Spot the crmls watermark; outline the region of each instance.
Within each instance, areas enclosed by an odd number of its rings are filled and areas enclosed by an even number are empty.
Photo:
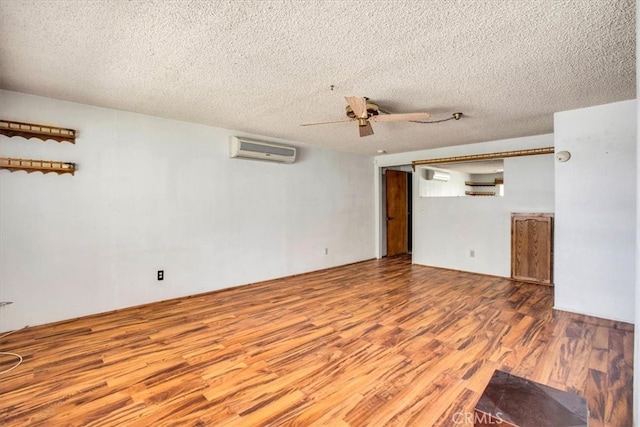
[[[486,413],[468,412],[457,412],[452,415],[452,420],[454,424],[470,424],[495,425],[499,425],[503,423],[502,414],[501,412],[497,412],[496,414],[492,415]]]

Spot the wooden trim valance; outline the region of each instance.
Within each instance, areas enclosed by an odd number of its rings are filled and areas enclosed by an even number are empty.
[[[546,147],[542,148],[530,149],[480,154],[450,157],[413,161],[412,165],[415,170],[415,166],[459,162],[467,161],[488,160],[513,157],[526,156],[545,154],[554,154],[554,147]]]

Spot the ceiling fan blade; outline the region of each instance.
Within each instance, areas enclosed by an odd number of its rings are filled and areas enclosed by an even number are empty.
[[[366,121],[366,125],[358,125],[360,137],[364,137],[366,136],[373,135],[374,134],[373,129],[369,121]]]
[[[385,122],[408,121],[425,121],[430,119],[431,115],[425,112],[419,112],[415,113],[391,114],[381,114],[370,118],[371,121],[380,122]]]
[[[325,122],[321,122],[311,123],[301,124],[301,126],[312,126],[317,125],[332,124],[339,123],[352,122],[357,120],[355,119],[347,119],[343,120],[331,121]]]
[[[346,100],[356,117],[357,118],[367,118],[368,114],[367,113],[366,99],[361,97],[345,97]]]

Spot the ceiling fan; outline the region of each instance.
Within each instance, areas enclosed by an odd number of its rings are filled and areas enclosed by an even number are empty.
[[[359,133],[361,137],[372,135],[374,134],[371,122],[386,122],[409,121],[421,121],[428,120],[431,116],[428,112],[423,112],[396,114],[388,114],[381,110],[378,105],[371,102],[366,97],[345,97],[348,104],[346,108],[346,115],[350,118],[346,120],[303,124],[302,126],[307,126],[329,124],[347,122],[358,122]],[[380,115],[380,111],[386,114]]]

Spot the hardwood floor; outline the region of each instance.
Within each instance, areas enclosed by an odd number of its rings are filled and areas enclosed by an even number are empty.
[[[412,265],[407,257],[373,261],[186,298],[179,299],[18,331],[0,340],[0,351],[18,352],[25,358],[22,366],[0,377],[0,423],[4,426],[107,426],[338,425],[366,426],[401,425],[432,426],[473,425],[472,409],[496,368],[564,390],[576,391],[587,398],[591,414],[590,426],[632,426],[633,325],[551,310],[553,288],[497,278]],[[12,366],[13,359],[1,357],[0,371]]]

